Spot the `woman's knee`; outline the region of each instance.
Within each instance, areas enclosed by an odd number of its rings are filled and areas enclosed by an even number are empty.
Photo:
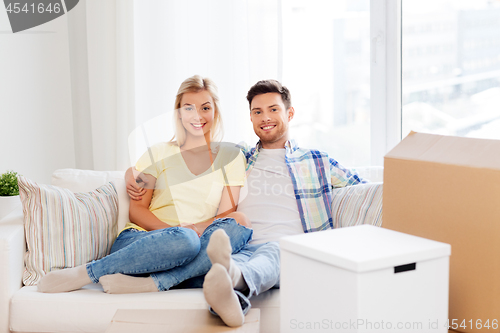
[[[199,253],[201,246],[199,237],[195,231],[191,229],[185,228],[179,228],[179,237],[182,237],[182,246],[186,254],[186,255],[194,257]]]
[[[197,256],[200,251],[201,246],[200,239],[195,231],[191,229],[179,227],[164,229],[165,233],[161,233],[166,237],[160,246],[165,246],[165,253],[175,251],[182,254],[184,256],[191,259]]]
[[[119,234],[113,243],[112,248],[111,246],[110,254],[118,251],[128,246],[136,241],[141,239],[148,232],[139,231],[135,229],[126,229]]]
[[[251,228],[252,226],[250,221],[247,216],[243,213],[239,212],[233,212],[229,214],[226,216],[235,219],[237,223],[246,227]]]

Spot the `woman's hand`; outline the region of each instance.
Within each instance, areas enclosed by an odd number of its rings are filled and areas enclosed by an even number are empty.
[[[195,224],[184,224],[186,225],[182,225],[182,227],[193,230],[194,231],[197,233],[198,237],[202,237],[201,236],[205,228],[204,227],[203,231],[200,231]]]

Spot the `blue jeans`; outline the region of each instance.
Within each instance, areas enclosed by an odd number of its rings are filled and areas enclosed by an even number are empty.
[[[113,245],[109,255],[101,259],[87,264],[87,272],[90,278],[94,283],[98,283],[100,276],[119,273],[129,275],[150,275],[155,283],[159,291],[165,291],[182,282],[191,278],[205,275],[211,267],[211,263],[206,253],[206,248],[213,232],[218,229],[223,229],[229,236],[233,254],[239,251],[248,243],[254,231],[236,223],[231,217],[216,220],[208,226],[200,237],[191,229],[175,227],[147,232],[134,229],[128,229],[120,233]]]
[[[248,244],[241,249],[238,253],[231,255],[236,264],[240,268],[243,277],[248,287],[248,291],[244,294],[249,298],[258,295],[272,288],[279,288],[280,276],[280,251],[278,242],[270,242],[262,244]]]

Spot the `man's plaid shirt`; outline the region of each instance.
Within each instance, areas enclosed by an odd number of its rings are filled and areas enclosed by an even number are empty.
[[[293,185],[299,213],[304,231],[306,233],[334,228],[331,211],[332,193],[332,188],[336,188],[354,185],[367,182],[340,165],[336,160],[329,158],[326,153],[316,150],[299,148],[293,140],[288,140],[285,145],[286,152],[285,159]],[[256,146],[250,149],[246,144],[240,144],[238,145],[246,156],[247,162],[247,175],[250,173],[257,159],[261,146],[260,141]]]

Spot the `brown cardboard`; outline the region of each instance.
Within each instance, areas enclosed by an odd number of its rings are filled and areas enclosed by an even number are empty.
[[[452,254],[450,258],[449,318],[467,322],[467,329],[457,328],[461,332],[485,332],[484,328],[480,330],[475,327],[476,322],[500,321],[500,140],[488,140],[432,135],[412,132],[397,146],[384,157],[383,227],[450,244],[452,248]],[[500,331],[490,327],[489,331]],[[475,324],[470,325],[470,319]]]
[[[139,332],[158,333],[197,333],[202,332],[206,333],[219,332],[246,333],[258,333],[260,326],[260,309],[251,309],[247,314],[245,318],[245,324],[240,327],[232,328],[225,325],[220,318],[213,315],[207,310],[191,309],[166,309],[162,310],[128,309],[119,309],[115,314],[110,325],[105,333],[135,333]]]

